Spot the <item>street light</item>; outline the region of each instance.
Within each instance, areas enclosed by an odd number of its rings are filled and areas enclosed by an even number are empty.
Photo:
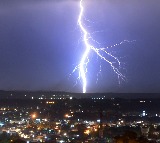
[[[36,118],[36,114],[32,114],[31,116],[33,119]]]

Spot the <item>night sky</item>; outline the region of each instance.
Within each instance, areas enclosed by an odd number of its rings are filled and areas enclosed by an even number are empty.
[[[78,65],[84,51],[84,47],[82,42],[80,29],[77,25],[77,20],[79,12],[79,0],[2,0],[0,2],[0,89],[5,90],[48,90],[74,92],[82,92],[82,86],[81,82],[77,81],[78,71],[72,74],[71,74],[75,66]],[[123,80],[119,86],[117,76],[109,65],[103,61],[100,60],[94,53],[90,53],[90,62],[88,65],[88,70],[87,77],[88,81],[87,92],[160,92],[160,6],[160,0],[134,0],[130,1],[126,0],[84,0],[85,14],[85,19],[88,21],[84,21],[88,31],[92,34],[93,38],[97,40],[101,45],[103,47],[111,46],[124,40],[136,40],[135,42],[125,43],[115,48],[110,48],[109,51],[121,60],[123,66],[122,73],[126,76],[127,80],[123,82]],[[99,63],[102,67],[102,72],[98,75],[99,79],[97,82],[97,74],[99,70]]]

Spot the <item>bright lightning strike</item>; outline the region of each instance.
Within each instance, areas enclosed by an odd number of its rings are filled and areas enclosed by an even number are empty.
[[[86,75],[87,71],[87,66],[89,62],[89,53],[92,51],[96,53],[98,57],[108,63],[116,74],[117,74],[119,80],[120,79],[125,80],[125,76],[119,71],[119,69],[121,65],[121,63],[118,58],[111,54],[112,53],[107,52],[107,49],[110,48],[117,46],[126,42],[131,42],[126,40],[125,40],[118,44],[116,44],[112,46],[105,48],[97,48],[92,45],[89,40],[91,39],[92,41],[96,42],[90,35],[90,34],[85,27],[83,23],[84,8],[82,2],[83,4],[83,0],[80,0],[80,12],[78,18],[78,26],[79,26],[82,33],[82,37],[85,47],[85,51],[80,61],[80,64],[78,66],[77,65],[73,71],[74,73],[77,70],[79,70],[79,79],[81,79],[83,87],[83,93],[86,93],[87,85],[87,79]],[[109,57],[113,59],[114,61],[114,62],[113,62],[106,58]],[[114,64],[115,62],[118,63],[118,67],[114,66]]]

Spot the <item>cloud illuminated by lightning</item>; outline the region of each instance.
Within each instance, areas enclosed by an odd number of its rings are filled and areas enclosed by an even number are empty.
[[[80,12],[78,18],[78,22],[77,20],[78,26],[79,26],[82,33],[82,38],[85,46],[85,50],[81,58],[79,65],[75,67],[76,68],[72,71],[75,72],[77,70],[79,70],[79,76],[78,78],[82,81],[83,89],[83,93],[86,93],[87,85],[87,79],[86,75],[87,71],[87,66],[89,62],[89,54],[92,50],[101,60],[103,60],[110,65],[114,72],[115,73],[117,74],[119,80],[120,79],[125,80],[125,76],[119,71],[119,69],[121,65],[121,63],[118,58],[113,55],[106,50],[109,48],[111,48],[122,44],[126,42],[131,42],[126,40],[125,40],[118,44],[116,44],[112,46],[105,48],[97,48],[91,44],[90,39],[95,42],[96,42],[90,35],[90,34],[85,27],[84,22],[83,24],[84,9],[83,4],[83,0],[80,0]],[[111,62],[107,57],[113,58],[114,62]],[[118,62],[118,67],[114,66],[115,61],[117,64]]]

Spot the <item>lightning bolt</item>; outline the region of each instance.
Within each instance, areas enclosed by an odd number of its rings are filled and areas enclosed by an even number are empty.
[[[121,64],[120,60],[109,52],[106,50],[109,48],[111,48],[122,44],[126,42],[131,42],[126,40],[125,40],[119,43],[109,47],[103,48],[97,48],[92,45],[90,41],[91,40],[99,44],[97,41],[92,38],[90,34],[85,27],[85,25],[83,23],[84,9],[83,4],[83,0],[80,0],[79,7],[80,5],[80,12],[78,18],[78,22],[77,20],[78,26],[79,26],[82,33],[82,38],[84,43],[85,49],[85,50],[81,58],[79,65],[75,67],[76,68],[72,71],[75,72],[77,70],[79,70],[79,75],[78,79],[81,79],[83,87],[83,93],[86,93],[87,85],[87,79],[86,75],[87,71],[87,66],[89,62],[89,54],[92,50],[99,58],[103,60],[110,65],[114,72],[115,73],[117,74],[119,80],[120,79],[124,80],[127,78],[119,71]],[[110,57],[115,62],[110,61],[107,57]],[[118,63],[118,67],[115,66],[115,63]]]

